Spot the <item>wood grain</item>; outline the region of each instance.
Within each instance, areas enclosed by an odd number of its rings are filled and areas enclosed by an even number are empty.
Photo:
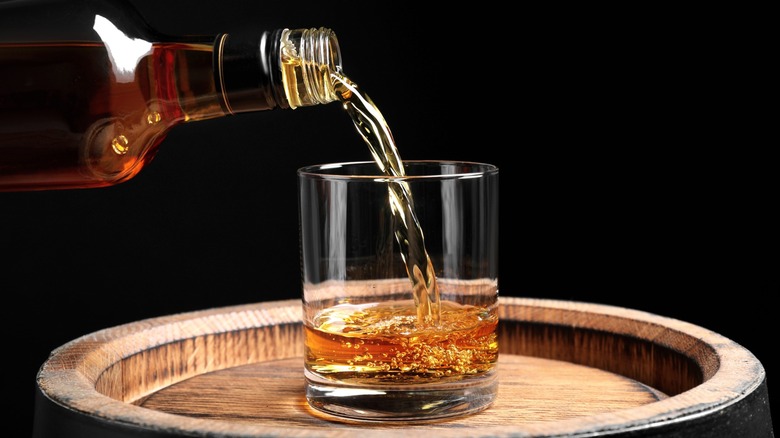
[[[422,430],[490,426],[506,421],[528,424],[557,421],[615,411],[654,402],[666,397],[653,389],[628,378],[593,368],[576,365],[566,362],[507,354],[501,356],[499,368],[500,390],[496,403],[487,411],[459,419],[426,423]],[[246,422],[273,426],[327,428],[330,423],[308,406],[303,393],[302,357],[241,366],[201,375],[163,389],[146,399],[140,406],[169,413],[232,422]],[[386,429],[400,426],[362,423],[364,429]]]
[[[504,297],[500,302],[499,401],[486,411],[469,417],[423,424],[374,425],[327,422],[307,407],[302,396],[302,357],[301,302],[292,300],[220,308],[150,319],[95,332],[57,348],[38,374],[34,438],[93,437],[105,438],[198,436],[207,437],[323,436],[344,437],[398,436],[435,430],[438,436],[584,437],[588,436],[773,437],[763,366],[750,352],[721,335],[689,323],[630,309],[594,304]]]

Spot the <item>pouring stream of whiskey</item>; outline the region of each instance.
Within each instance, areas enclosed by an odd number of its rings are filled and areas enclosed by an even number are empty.
[[[441,306],[439,292],[433,265],[425,247],[423,232],[415,213],[413,198],[408,183],[402,180],[388,182],[389,201],[392,213],[396,219],[394,233],[397,242],[410,279],[417,313],[417,324],[421,326],[439,325]],[[402,161],[391,132],[383,116],[371,99],[359,90],[356,84],[340,73],[335,73],[331,76],[337,96],[350,116],[357,130],[368,146],[375,161],[384,174],[393,177],[402,177],[406,176]]]

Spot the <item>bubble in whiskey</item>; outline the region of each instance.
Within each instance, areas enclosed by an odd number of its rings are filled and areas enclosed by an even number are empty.
[[[129,150],[129,142],[128,138],[124,135],[120,134],[112,140],[111,144],[113,149],[116,154],[121,155],[125,155]]]
[[[160,113],[156,111],[151,111],[153,112],[148,113],[146,118],[147,122],[147,124],[152,125],[154,125],[158,123],[162,120],[162,117]]]

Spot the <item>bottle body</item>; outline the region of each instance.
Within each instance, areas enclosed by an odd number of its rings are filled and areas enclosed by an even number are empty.
[[[314,97],[307,90],[306,66],[316,65],[315,70],[323,72],[340,68],[340,58],[334,34],[326,29],[257,31],[244,35],[230,35],[174,37],[156,34],[137,16],[123,4],[112,1],[68,0],[67,5],[78,5],[80,29],[67,33],[18,38],[0,35],[0,191],[42,190],[103,187],[118,184],[134,177],[151,161],[169,131],[176,125],[239,113],[326,103],[334,100],[329,82],[316,83]],[[302,48],[313,41],[326,45],[325,58],[301,59]],[[37,14],[55,10],[46,8],[63,2],[48,2],[37,6]],[[12,9],[0,11],[8,18],[15,13]],[[91,23],[91,30],[82,29]],[[10,3],[28,4],[18,0]]]
[[[125,78],[117,78],[104,67],[112,61],[101,43],[42,44],[0,45],[0,67],[9,77],[0,82],[0,114],[4,127],[0,128],[0,188],[20,190],[100,187],[119,183],[135,176],[153,156],[169,129],[186,120],[195,120],[225,115],[215,98],[211,78],[211,45],[180,45],[158,44],[150,47],[131,71],[124,71]],[[170,79],[176,74],[191,78],[189,83],[174,81],[176,86],[171,86]],[[194,103],[186,100],[198,92],[201,99]]]

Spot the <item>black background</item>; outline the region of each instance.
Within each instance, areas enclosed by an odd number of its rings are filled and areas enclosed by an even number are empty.
[[[135,1],[152,25],[167,33],[213,34],[249,23],[262,28],[330,26],[339,36],[345,73],[375,101],[390,125],[403,158],[483,161],[498,165],[501,171],[500,294],[602,303],[647,311],[700,325],[736,341],[754,353],[767,370],[770,397],[774,396],[775,307],[769,303],[780,291],[778,265],[777,171],[768,146],[756,133],[763,120],[745,119],[737,82],[712,55],[723,48],[665,12],[519,7],[511,12],[495,1],[443,9],[417,2],[282,1]],[[307,164],[371,159],[368,151],[339,104],[241,115],[182,125],[172,130],[154,161],[134,179],[112,188],[0,194],[0,288],[6,301],[4,374],[11,383],[12,417],[32,426],[35,374],[52,349],[89,332],[146,318],[212,307],[300,297],[295,169]]]

